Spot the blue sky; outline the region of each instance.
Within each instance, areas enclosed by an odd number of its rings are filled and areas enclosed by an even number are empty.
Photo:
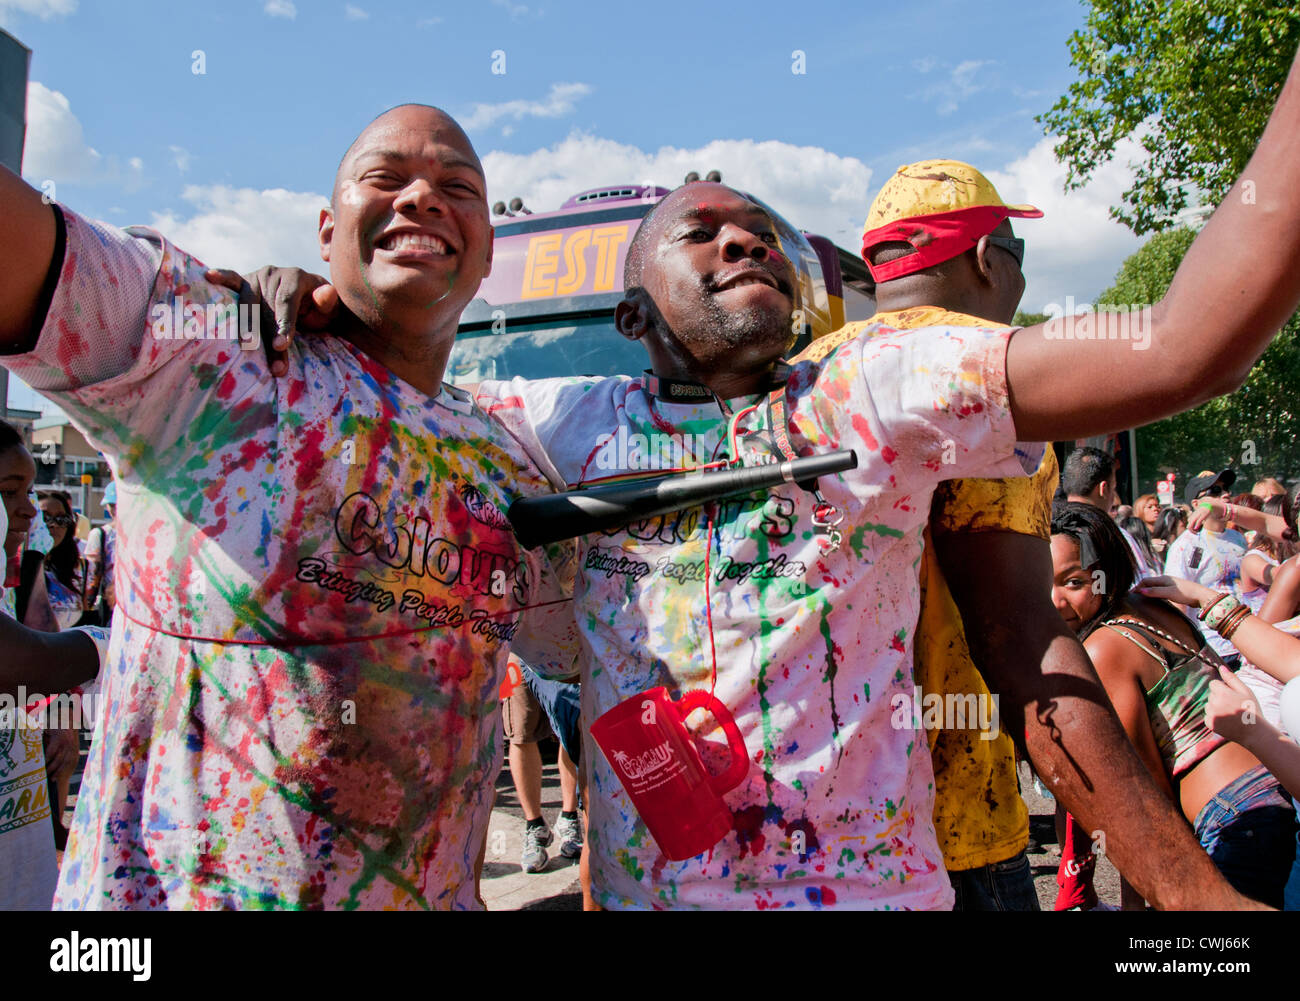
[[[1032,201],[1049,216],[1019,225],[1028,242],[1026,309],[1071,296],[1082,303],[1102,289],[1139,242],[1105,215],[1127,183],[1127,163],[1114,162],[1083,192],[1062,195],[1063,175],[1034,116],[1046,110],[1075,77],[1065,43],[1086,16],[1082,4],[1057,0],[1038,4],[928,0],[907,3],[596,4],[499,0],[459,4],[405,0],[238,0],[217,4],[129,0],[0,0],[0,24],[32,50],[24,174],[34,185],[53,179],[60,203],[115,224],[151,223],[210,263],[247,268],[270,262],[315,267],[315,219],[342,152],[369,119],[394,103],[438,103],[467,125],[488,171],[490,201],[520,195],[533,210],[553,209],[570,193],[598,184],[649,180],[675,186],[686,169],[722,168],[724,178],[763,197],[797,224],[854,249],[866,206],[892,169],[931,155],[970,160],[991,175],[1007,201]],[[36,398],[15,386],[10,404],[29,407]],[[805,73],[794,73],[795,50],[802,51]]]

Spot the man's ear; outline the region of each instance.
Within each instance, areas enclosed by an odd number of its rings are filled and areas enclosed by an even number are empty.
[[[989,234],[980,238],[975,247],[975,259],[976,271],[982,281],[986,284],[992,286],[996,284],[993,268],[989,255],[992,246],[989,242]]]
[[[635,287],[626,291],[624,297],[616,306],[614,319],[616,328],[621,335],[632,341],[640,340],[650,330],[650,314],[647,295],[643,288]]]
[[[318,225],[318,237],[322,261],[330,262],[330,250],[334,225],[334,220],[331,209],[327,207],[321,209]]]
[[[489,238],[484,276],[485,280],[491,274],[494,254],[495,231],[495,227],[490,227]]]

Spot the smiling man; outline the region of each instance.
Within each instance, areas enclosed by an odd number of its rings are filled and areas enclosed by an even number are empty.
[[[360,135],[340,165],[331,207],[321,212],[319,246],[352,319],[344,332],[292,346],[282,380],[229,340],[202,337],[208,307],[233,303],[231,292],[207,283],[200,264],[152,230],[116,230],[52,205],[8,171],[0,171],[0,337],[6,366],[62,407],[111,463],[118,486],[117,612],[105,692],[107,706],[85,775],[56,903],[63,908],[478,908],[474,877],[501,759],[496,730],[497,693],[512,640],[536,664],[572,664],[571,618],[545,558],[519,550],[502,512],[518,494],[548,489],[519,447],[440,377],[460,314],[491,265],[491,242],[481,165],[462,129],[438,109],[406,104],[379,117]],[[185,339],[158,339],[148,321],[153,306],[179,303],[188,323]]]
[[[1300,86],[1294,70],[1245,175],[1275,178],[1255,199],[1230,193],[1186,255],[1167,296],[1152,309],[1150,344],[1142,367],[1133,365],[1129,342],[1089,339],[1098,322],[1071,318],[1021,330],[967,323],[912,329],[883,322],[849,325],[830,351],[787,368],[779,361],[792,342],[793,275],[767,212],[743,195],[719,184],[691,183],[665,197],[643,221],[629,248],[616,324],[624,336],[644,343],[653,366],[644,376],[480,384],[477,400],[508,427],[557,487],[590,483],[611,473],[659,472],[685,454],[687,466],[852,448],[859,460],[853,472],[660,517],[582,538],[574,605],[587,656],[581,696],[586,725],[618,704],[660,684],[675,694],[711,689],[736,719],[751,761],[746,779],[725,796],[734,828],[706,854],[672,863],[659,851],[606,759],[590,754],[589,855],[595,899],[610,908],[947,907],[954,901],[932,822],[933,778],[924,735],[895,723],[895,700],[912,698],[912,634],[918,620],[921,541],[937,483],[954,478],[1021,475],[1038,467],[1042,447],[1017,448],[1016,439],[1069,439],[1149,422],[1236,388],[1300,299],[1300,274],[1288,263],[1300,250]],[[1158,906],[1227,908],[1249,903],[1207,872],[1202,853],[1174,852],[1160,881],[1144,866],[1142,891]],[[303,298],[318,279],[274,293],[280,305]],[[634,435],[668,455],[620,449]],[[1055,727],[1056,703],[1043,707],[1040,730]],[[1124,839],[1130,862],[1144,849],[1137,839]],[[1226,272],[1219,262],[1232,255],[1243,265]],[[1087,699],[1096,683],[1075,688]]]
[[[589,482],[620,466],[616,442],[630,436],[696,445],[686,465],[707,464],[719,454],[755,461],[783,455],[782,429],[796,452],[854,449],[859,468],[804,489],[798,486],[655,519],[582,540],[576,604],[592,669],[582,682],[583,715],[588,722],[637,693],[664,684],[674,693],[711,687],[737,720],[752,762],[746,782],[726,797],[735,829],[711,851],[687,862],[667,862],[633,808],[612,765],[597,753],[590,756],[589,846],[594,897],[605,908],[748,907],[943,908],[953,898],[931,820],[933,776],[923,734],[893,727],[895,697],[912,695],[911,644],[917,613],[917,562],[932,489],[941,478],[960,475],[1023,475],[1037,467],[1042,447],[1018,450],[1005,392],[1005,342],[985,331],[943,328],[902,337],[855,338],[822,361],[786,368],[776,364],[792,342],[793,271],[764,209],[720,184],[695,183],[669,194],[641,225],[629,250],[617,326],[647,348],[652,370],[643,378],[481,384],[477,399],[515,433],[557,485]],[[647,456],[646,469],[662,468],[659,456]]]
[[[656,685],[676,694],[711,689],[734,716],[751,757],[748,778],[725,796],[734,827],[710,852],[672,863],[658,850],[608,760],[592,754],[588,845],[594,897],[605,907],[947,907],[954,901],[931,820],[934,780],[923,734],[896,725],[891,709],[897,697],[911,698],[921,539],[940,480],[1021,475],[1037,468],[1042,448],[1017,448],[1015,439],[1070,439],[1146,423],[1235,388],[1300,300],[1300,277],[1285,261],[1300,248],[1300,174],[1294,138],[1300,131],[1300,84],[1294,70],[1245,176],[1272,176],[1266,204],[1230,193],[1186,255],[1167,297],[1153,309],[1147,365],[1134,366],[1129,342],[1080,338],[1092,319],[1017,330],[960,323],[911,330],[881,322],[849,325],[828,352],[786,368],[779,360],[791,343],[792,274],[767,215],[744,195],[717,184],[688,184],[663,199],[639,227],[629,251],[616,323],[622,335],[645,343],[653,367],[644,377],[481,384],[478,401],[510,428],[557,486],[589,483],[604,471],[632,472],[613,450],[627,436],[695,444],[695,466],[723,457],[753,461],[850,447],[859,457],[856,470],[744,499],[680,512],[583,538],[574,600],[591,668],[582,681],[583,716],[587,722]],[[1174,853],[1170,871],[1142,888],[1161,907],[1248,905],[1190,853]],[[1233,254],[1246,258],[1228,274],[1218,262]],[[1128,860],[1143,846],[1126,838]]]

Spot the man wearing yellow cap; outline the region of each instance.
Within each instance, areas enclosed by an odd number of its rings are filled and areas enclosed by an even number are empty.
[[[1094,771],[1091,791],[1074,768],[1054,769],[1061,745],[1091,742],[1103,753],[1124,754],[1127,742],[1104,720],[1086,720],[1089,704],[1060,720],[1061,744],[1051,743],[1035,713],[1027,713],[1028,730],[1018,723],[1022,710],[1032,702],[1044,707],[1070,691],[1062,682],[1069,676],[1095,688],[1092,716],[1106,716],[1097,679],[1081,650],[1061,643],[1047,652],[1061,622],[1050,601],[1050,568],[1039,575],[1030,572],[1035,557],[1047,569],[1051,501],[1058,476],[1055,454],[1049,449],[1031,478],[945,481],[934,493],[921,568],[922,604],[914,657],[917,691],[943,698],[987,700],[991,694],[971,655],[970,639],[992,687],[1005,699],[1008,726],[977,735],[966,729],[927,727],[937,783],[934,821],[959,910],[1038,910],[1027,857],[1028,815],[1018,790],[1012,733],[1024,733],[1036,763],[1065,779],[1058,792],[1064,799],[1092,796],[1110,828],[1128,786]],[[877,314],[866,323],[880,323],[884,332],[933,326],[998,327],[1009,325],[1023,293],[1023,241],[1015,237],[1009,218],[1041,218],[1041,211],[1030,205],[1006,205],[988,179],[971,165],[951,160],[928,160],[898,168],[871,204],[864,229],[863,256],[877,284]],[[867,325],[854,324],[811,346],[802,358],[821,357]],[[940,562],[950,570],[959,601],[955,602]],[[962,618],[976,626],[968,638]],[[1165,823],[1178,823],[1171,809]]]

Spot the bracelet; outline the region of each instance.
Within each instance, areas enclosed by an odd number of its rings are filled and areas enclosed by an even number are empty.
[[[1248,606],[1243,605],[1238,609],[1234,609],[1229,615],[1225,616],[1218,628],[1219,635],[1226,639],[1238,627],[1245,616],[1251,614]]]
[[[1199,620],[1205,621],[1207,615],[1212,608],[1220,602],[1230,596],[1226,593],[1221,593],[1211,602],[1202,608],[1199,614]]]
[[[1240,601],[1230,594],[1224,594],[1226,600],[1221,603],[1217,602],[1211,612],[1206,617],[1204,621],[1209,628],[1217,632],[1227,617],[1238,608],[1244,607]]]
[[[1230,621],[1221,626],[1219,633],[1224,640],[1230,640],[1231,636],[1235,633],[1245,619],[1251,615],[1249,607],[1243,605],[1239,613],[1234,616]]]
[[[1222,637],[1227,638],[1225,634],[1233,631],[1244,617],[1250,611],[1247,606],[1243,605],[1234,609],[1226,615],[1222,617],[1216,630]]]

